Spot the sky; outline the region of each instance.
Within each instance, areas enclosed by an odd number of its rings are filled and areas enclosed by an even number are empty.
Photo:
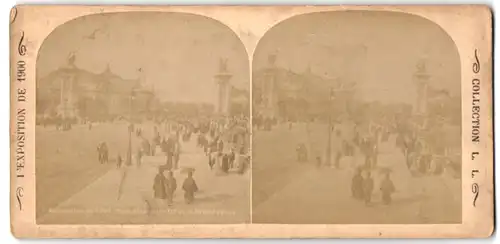
[[[455,94],[460,93],[460,63],[458,53],[453,42],[439,26],[420,17],[399,13],[373,11],[369,12],[351,12],[329,12],[300,15],[284,20],[267,31],[258,43],[253,55],[253,69],[257,70],[266,66],[269,54],[277,54],[277,65],[299,72],[304,72],[309,64],[313,72],[326,77],[357,81],[359,91],[357,96],[366,100],[377,100],[383,102],[403,102],[412,103],[416,97],[413,81],[417,63],[426,60],[431,86],[446,89]],[[235,33],[226,26],[209,18],[190,14],[141,12],[93,15],[75,19],[57,28],[47,38],[41,46],[37,68],[37,74],[40,78],[66,64],[70,53],[76,53],[76,66],[95,73],[103,72],[108,64],[112,72],[126,79],[135,79],[139,77],[138,69],[142,68],[145,83],[154,85],[159,98],[165,101],[216,102],[216,88],[214,77],[218,70],[219,58],[228,58],[228,67],[233,76],[230,82],[237,87],[247,89],[250,85],[248,55],[242,43]],[[250,36],[253,26],[246,26]]]
[[[224,25],[209,18],[195,15],[178,13],[139,13],[117,13],[86,16],[68,22],[55,29],[42,44],[39,53],[37,67],[37,76],[41,78],[62,66],[67,65],[70,54],[75,53],[76,58],[75,65],[81,69],[96,73],[104,72],[108,64],[113,73],[125,79],[134,79],[141,78],[149,87],[153,84],[159,98],[164,101],[203,102],[213,103],[216,99],[216,84],[213,76],[219,71],[219,58],[228,58],[228,70],[233,75],[230,81],[236,87],[249,90],[250,82],[248,56],[244,46],[234,32]],[[143,69],[142,76],[138,71],[139,67]]]
[[[425,61],[430,78],[429,82],[431,86],[449,91],[453,94],[460,94],[460,64],[459,55],[455,45],[445,32],[437,25],[423,18],[402,13],[380,12],[329,12],[300,15],[283,21],[269,30],[259,42],[254,54],[253,69],[257,70],[266,66],[269,54],[277,54],[276,65],[301,73],[307,70],[309,63],[313,72],[326,77],[357,81],[359,90],[357,94],[361,99],[386,103],[400,102],[413,103],[416,98],[413,80],[413,76],[417,69],[417,63]]]

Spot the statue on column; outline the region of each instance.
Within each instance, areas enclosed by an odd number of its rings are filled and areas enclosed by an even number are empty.
[[[219,72],[215,76],[216,81],[217,85],[217,99],[216,104],[217,108],[217,112],[223,114],[227,114],[229,111],[229,80],[230,80],[232,76],[228,71],[228,64],[227,66],[228,59],[223,58],[219,58]]]
[[[227,63],[228,59],[226,58],[220,58],[219,61],[219,71],[220,73],[224,73],[228,72],[227,65]]]
[[[261,82],[262,92],[262,102],[263,108],[267,117],[274,117],[275,112],[275,104],[274,100],[275,92],[275,65],[277,57],[274,53],[268,56],[268,67]]]
[[[417,112],[424,112],[425,110],[425,105],[427,98],[428,80],[430,77],[427,73],[426,66],[424,61],[421,61],[421,62],[417,64],[417,71],[415,75],[415,82],[417,86],[417,108]]]
[[[72,67],[73,69],[75,66],[76,57],[75,53],[70,53],[68,59],[68,66]]]

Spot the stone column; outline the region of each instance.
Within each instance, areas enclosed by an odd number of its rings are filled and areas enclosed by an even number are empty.
[[[264,80],[263,78],[261,87],[263,88],[262,91],[263,102],[262,104],[263,112],[264,117],[270,118],[275,117],[276,113],[276,104],[275,93],[276,77],[274,71],[274,69],[268,69],[264,75]]]
[[[274,110],[274,106],[275,102],[274,99],[275,77],[271,70],[267,75],[266,73],[266,92],[267,102],[266,106],[272,111]]]
[[[271,118],[275,117],[276,113],[275,88],[276,90],[276,59],[277,59],[276,55],[268,55],[268,66],[265,71],[261,86],[262,88],[262,93],[263,101],[262,105],[264,117]]]
[[[232,75],[227,73],[220,73],[215,76],[215,80],[217,84],[217,94],[216,109],[216,113],[227,115],[229,112],[230,85],[229,81],[232,77]]]
[[[428,84],[430,77],[430,76],[426,71],[425,63],[420,63],[417,67],[417,71],[414,75],[414,81],[416,84],[417,88],[416,109],[416,113],[417,113],[421,114],[426,112],[427,108],[427,96]]]
[[[228,72],[227,63],[227,59],[219,59],[219,72],[215,76],[215,81],[217,85],[217,94],[216,109],[216,113],[223,115],[228,115],[229,111],[230,101],[229,103],[230,95],[230,80],[233,75]]]
[[[72,75],[68,75],[68,76],[61,77],[60,94],[59,114],[64,118],[72,118],[77,115],[76,114],[74,103],[73,94],[74,77]]]

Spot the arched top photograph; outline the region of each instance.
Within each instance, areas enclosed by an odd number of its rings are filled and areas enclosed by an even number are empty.
[[[461,64],[459,52],[453,40],[438,24],[417,15],[386,11],[354,11],[330,11],[302,14],[283,20],[268,30],[258,43],[254,53],[252,68],[253,152],[254,156],[253,181],[253,222],[260,223],[301,224],[391,224],[460,223],[462,215],[461,200],[461,167],[462,131]],[[417,211],[423,206],[436,212],[430,216]]]
[[[247,223],[250,219],[250,176],[247,160],[250,144],[250,68],[246,48],[232,29],[215,19],[196,14],[169,12],[125,12],[87,15],[64,23],[51,32],[41,45],[38,55],[36,70],[36,122],[37,224],[202,224]]]

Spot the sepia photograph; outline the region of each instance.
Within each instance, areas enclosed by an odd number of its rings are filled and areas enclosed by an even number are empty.
[[[392,5],[361,6],[250,6],[16,5],[10,13],[10,222],[12,234],[17,238],[385,238],[486,238],[494,233],[494,204],[492,10],[486,5],[420,6]]]
[[[381,11],[345,11],[314,13],[294,16],[281,22],[270,29],[258,43],[253,60],[253,187],[253,222],[283,224],[430,224],[461,223],[461,96],[460,59],[456,45],[441,27],[430,21],[414,15]]]
[[[36,72],[36,219],[38,224],[194,224],[246,223],[250,221],[250,119],[249,66],[245,48],[234,32],[216,20],[193,14],[136,12],[89,15],[72,20],[56,28],[44,41],[38,54]]]

